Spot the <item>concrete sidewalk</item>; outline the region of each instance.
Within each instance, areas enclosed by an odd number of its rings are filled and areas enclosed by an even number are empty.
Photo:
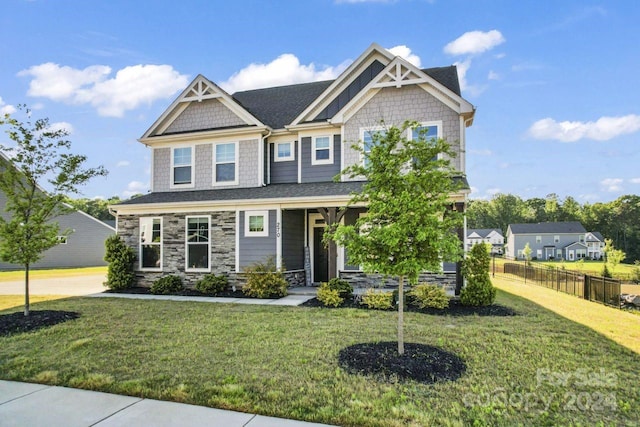
[[[142,294],[106,293],[98,293],[96,294],[87,295],[88,297],[101,298],[120,298],[129,299],[152,300],[184,301],[195,302],[224,303],[256,305],[291,306],[297,306],[315,297],[311,295],[288,295],[284,297],[276,299],[243,298],[217,297],[184,296],[176,295],[164,295]]]
[[[165,427],[182,426],[267,427],[319,427],[327,425],[264,416],[192,405],[161,401],[69,388],[0,380],[0,426],[61,427],[89,427],[144,426]]]

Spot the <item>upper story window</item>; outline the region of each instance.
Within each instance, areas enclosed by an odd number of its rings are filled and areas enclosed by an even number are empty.
[[[192,147],[182,147],[172,149],[172,171],[171,186],[189,186],[193,184],[193,175],[192,154],[193,150]]]
[[[585,239],[585,236],[584,235],[580,235],[579,237],[579,241],[582,243],[584,243]]]
[[[187,216],[186,219],[186,271],[209,271],[210,261],[210,216]]]
[[[333,145],[331,142],[332,137],[328,136],[313,137],[312,150],[312,165],[333,164]]]
[[[554,243],[559,243],[560,241],[560,236],[558,235],[554,235]]]
[[[428,142],[434,139],[442,138],[440,132],[441,126],[441,122],[424,122],[415,128],[410,130],[410,135],[412,140],[416,140],[422,135],[424,139]],[[437,160],[437,155],[431,160]]]
[[[372,129],[362,130],[361,133],[361,137],[363,146],[363,150],[362,163],[365,168],[369,166],[369,160],[368,156],[371,152],[371,150],[374,144],[374,135],[378,135],[378,138],[384,138],[386,132],[384,128],[370,128]]]
[[[275,162],[291,161],[295,160],[295,151],[293,142],[276,142],[274,146],[274,150],[275,154],[274,159]]]
[[[238,183],[237,158],[238,160],[238,145],[235,141],[231,143],[220,143],[214,144],[214,157],[213,161],[214,165],[213,178],[213,185],[234,185]]]
[[[247,211],[245,214],[245,237],[267,237],[269,234],[268,226],[269,222],[269,218],[268,211]]]
[[[162,218],[158,217],[144,217],[139,219],[140,231],[139,250],[140,268],[146,270],[162,270]]]
[[[543,238],[539,235],[537,236],[536,237],[536,243],[541,243],[542,239]]]

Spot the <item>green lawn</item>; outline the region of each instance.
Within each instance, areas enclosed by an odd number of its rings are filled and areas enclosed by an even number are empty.
[[[39,279],[56,278],[73,277],[97,274],[107,274],[107,266],[101,266],[97,267],[72,268],[66,269],[52,269],[30,270],[30,279]],[[16,270],[14,271],[4,271],[0,272],[0,283],[3,282],[24,280],[24,270]]]
[[[585,273],[596,275],[601,275],[604,265],[603,261],[596,261],[586,260],[582,263],[565,261],[531,261],[533,266],[548,266],[561,269],[562,268],[569,270],[580,270]],[[612,273],[614,277],[619,275],[623,279],[630,279],[634,272],[635,265],[631,264],[619,264]],[[510,260],[502,258],[496,257],[495,262],[498,268],[506,263],[522,263],[525,261]]]
[[[456,382],[427,385],[417,383],[389,384],[371,378],[348,375],[336,364],[339,350],[353,343],[395,340],[395,313],[349,309],[327,309],[86,298],[49,301],[36,304],[31,308],[79,311],[81,318],[31,333],[0,337],[0,375],[1,379],[48,383],[251,412],[274,416],[343,425],[403,426],[408,425],[597,425],[633,425],[639,422],[640,388],[640,355],[589,329],[524,299],[500,290],[497,301],[521,313],[516,317],[442,316],[406,313],[406,341],[439,346],[463,358],[468,371]],[[585,385],[585,378],[594,379]]]

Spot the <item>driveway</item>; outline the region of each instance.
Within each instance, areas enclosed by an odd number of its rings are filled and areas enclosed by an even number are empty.
[[[75,296],[92,294],[102,292],[106,289],[103,284],[106,280],[106,274],[95,274],[83,276],[41,279],[31,279],[29,287],[29,295],[58,295]],[[5,282],[0,283],[0,295],[24,295],[24,280],[19,281]]]

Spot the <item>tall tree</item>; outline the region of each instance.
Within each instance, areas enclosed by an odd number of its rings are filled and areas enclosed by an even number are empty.
[[[11,159],[3,158],[0,167],[0,189],[7,198],[5,210],[9,218],[0,217],[0,257],[5,261],[23,266],[25,274],[25,302],[24,313],[27,317],[30,309],[29,298],[29,268],[42,257],[44,251],[58,244],[58,236],[69,234],[71,230],[66,230],[61,233],[54,218],[70,210],[63,202],[67,194],[79,193],[79,187],[95,176],[105,176],[108,172],[102,167],[84,168],[86,156],[68,153],[71,147],[67,130],[51,128],[48,118],[31,121],[31,110],[21,105],[19,110],[25,113],[26,119],[23,123],[7,114],[0,121],[0,126],[8,126],[7,134],[14,144],[12,147],[0,147]],[[47,193],[39,187],[39,181],[47,180],[49,186]]]
[[[421,271],[439,271],[442,260],[451,261],[458,260],[461,252],[461,243],[455,232],[462,224],[460,213],[451,209],[450,195],[459,188],[455,178],[455,172],[447,158],[455,155],[447,142],[441,139],[426,139],[426,129],[419,130],[417,138],[407,139],[408,130],[418,130],[416,122],[405,122],[401,127],[392,126],[383,131],[372,134],[372,143],[368,152],[360,145],[353,146],[366,160],[365,164],[357,164],[346,168],[342,173],[350,177],[364,177],[366,181],[361,193],[352,196],[349,205],[364,203],[368,206],[368,214],[359,218],[354,225],[339,224],[327,231],[327,237],[346,247],[351,262],[362,266],[366,273],[380,273],[398,278],[398,353],[404,354],[404,279],[416,284]]]

